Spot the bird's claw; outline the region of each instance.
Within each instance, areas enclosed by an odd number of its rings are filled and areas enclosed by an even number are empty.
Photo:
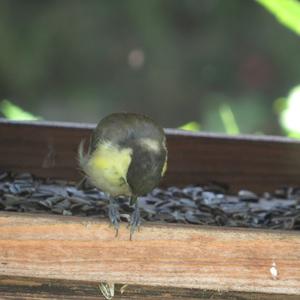
[[[108,207],[108,213],[111,224],[114,228],[116,232],[115,236],[117,237],[118,235],[120,219],[120,216],[118,208],[114,203],[110,203]]]
[[[130,240],[132,240],[132,237],[137,228],[138,230],[141,224],[141,220],[139,208],[136,206],[130,218],[130,224],[129,222],[130,230]]]

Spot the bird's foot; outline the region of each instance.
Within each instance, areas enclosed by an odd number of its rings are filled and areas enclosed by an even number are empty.
[[[115,236],[117,237],[118,235],[120,219],[120,215],[119,212],[118,207],[114,202],[113,200],[110,200],[108,208],[108,213],[110,221],[116,232]]]
[[[138,207],[136,203],[135,208],[130,218],[130,224],[129,222],[130,230],[130,240],[132,240],[132,237],[137,228],[138,230],[141,224],[141,220],[139,207]]]

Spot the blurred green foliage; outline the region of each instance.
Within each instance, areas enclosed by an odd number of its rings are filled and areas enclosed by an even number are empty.
[[[285,26],[297,33],[299,36],[300,34],[300,2],[297,0],[256,0],[272,13],[278,20],[280,22]]]
[[[201,128],[200,124],[198,122],[192,121],[190,122],[189,122],[180,126],[179,129],[191,131],[199,131]]]
[[[279,116],[279,121],[281,126],[289,137],[300,138],[300,120],[299,116],[300,110],[300,85],[299,85],[291,89],[287,98],[281,98],[277,99],[274,103],[274,107]],[[296,0],[286,0],[282,1],[266,0],[256,0],[261,4],[267,8],[282,24],[296,33],[300,36],[300,2]]]
[[[231,108],[229,104],[225,103],[223,103],[219,108],[219,116],[222,122],[224,129],[226,133],[231,135],[235,135],[240,133],[240,130],[235,117]],[[194,121],[191,121],[179,127],[179,129],[181,129],[191,131],[200,131],[201,127],[199,123]]]
[[[240,130],[232,110],[229,104],[223,103],[219,108],[219,113],[224,125],[225,130],[227,134],[235,135],[240,133]]]
[[[3,115],[6,118],[12,120],[37,120],[41,119],[41,117],[35,116],[32,114],[26,111],[25,111],[20,107],[5,99],[0,102],[0,111]]]
[[[148,114],[165,127],[176,127],[194,120],[195,124],[186,128],[198,130],[197,124],[201,124],[201,130],[237,133],[285,134],[278,117],[272,108],[274,99],[288,94],[291,87],[298,85],[300,76],[300,60],[296,59],[300,52],[299,37],[283,26],[265,9],[267,1],[260,1],[264,8],[255,1],[233,0],[146,0],[106,1],[30,0],[26,1],[2,0],[0,4],[0,99],[9,99],[16,105],[48,120],[96,122],[105,115],[115,111],[133,111]],[[292,3],[297,1],[275,0],[267,3]],[[294,16],[292,24],[296,24],[297,20]]]

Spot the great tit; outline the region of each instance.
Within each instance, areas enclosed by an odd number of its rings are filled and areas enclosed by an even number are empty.
[[[141,114],[131,113],[114,113],[107,116],[99,122],[92,134],[88,151],[84,154],[84,143],[81,142],[78,149],[79,159],[79,165],[91,183],[96,187],[107,193],[109,197],[109,201],[108,212],[110,220],[116,231],[116,236],[118,233],[120,218],[118,208],[115,202],[114,198],[118,196],[125,196],[130,197],[130,205],[134,205],[134,210],[130,218],[130,240],[134,232],[141,225],[138,203],[138,197],[146,194],[150,192],[158,185],[166,170],[167,166],[167,155],[166,138],[163,129],[150,118]]]

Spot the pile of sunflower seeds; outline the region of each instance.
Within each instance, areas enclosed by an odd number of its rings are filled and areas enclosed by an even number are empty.
[[[267,228],[296,230],[300,230],[300,188],[281,188],[272,193],[265,193],[261,197],[250,191],[244,190],[239,191],[237,195],[228,195],[224,187],[216,185],[209,186],[188,186],[184,188],[172,187],[165,189],[156,188],[149,195],[139,198],[139,206],[141,210],[141,215],[144,220],[151,221],[213,225],[236,227]],[[0,170],[0,210],[36,213],[50,213],[66,215],[91,216],[107,218],[108,196],[102,192],[86,183],[78,187],[76,183],[54,180],[44,180],[33,177],[30,173],[15,174]],[[129,199],[119,196],[118,201],[122,221],[128,221],[133,208],[129,206]]]

